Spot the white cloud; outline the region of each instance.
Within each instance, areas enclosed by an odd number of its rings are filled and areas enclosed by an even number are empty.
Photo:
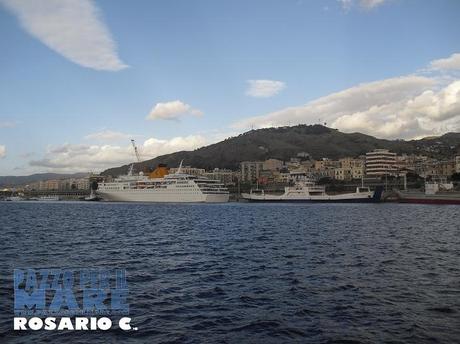
[[[432,61],[430,65],[432,69],[445,70],[460,70],[460,53],[456,53],[449,56],[451,57],[439,59]]]
[[[170,120],[178,120],[178,118],[185,115],[202,116],[203,112],[197,109],[192,108],[191,106],[179,100],[172,101],[163,103],[158,103],[154,106],[149,114],[145,119],[153,120],[157,119]]]
[[[239,128],[280,126],[299,123],[317,123],[319,120],[330,123],[340,117],[369,110],[369,109],[383,106],[390,102],[399,102],[419,94],[428,89],[436,83],[432,80],[425,77],[412,75],[404,77],[395,78],[363,84],[314,100],[302,106],[292,107],[287,108],[264,115],[245,119],[234,124],[234,127]]]
[[[108,130],[102,130],[102,131],[89,134],[84,138],[88,140],[104,141],[108,141],[125,140],[132,139],[132,138],[137,135],[125,134],[125,133]]]
[[[350,10],[353,4],[352,0],[337,0],[345,11],[346,11]]]
[[[379,137],[390,138],[414,138],[426,135],[438,135],[450,131],[460,131],[460,80],[454,69],[460,69],[460,54],[456,53],[445,59],[434,60],[429,64],[431,69],[422,69],[419,74],[408,75],[365,83],[313,100],[304,105],[290,107],[259,116],[247,118],[234,123],[232,127],[238,129],[258,128],[301,124],[324,123],[346,132],[358,131]]]
[[[184,137],[175,137],[171,139],[167,140],[158,139],[154,138],[150,138],[145,141],[142,147],[142,153],[149,156],[153,157],[174,152],[186,150],[192,150],[203,146],[207,144],[207,140],[203,136],[199,135],[191,135]]]
[[[381,5],[388,0],[337,0],[345,11],[349,11],[352,7],[356,5],[364,9],[372,9]]]
[[[0,159],[4,158],[6,155],[6,146],[4,145],[0,145]]]
[[[269,127],[309,123],[327,122],[331,126],[346,132],[352,132],[357,131],[385,138],[409,138],[442,133],[448,131],[460,130],[460,81],[440,78],[414,75],[399,77],[361,84],[314,100],[302,106],[290,107],[264,115],[248,118],[235,123],[232,127],[241,129]]]
[[[102,20],[98,9],[93,1],[87,0],[0,0],[6,7],[17,16],[23,28],[29,33],[51,49],[78,65],[98,70],[118,71],[127,67],[118,57],[116,45],[108,29]]]
[[[368,9],[374,8],[378,6],[383,4],[386,1],[384,0],[360,0],[359,3],[361,7]]]
[[[48,171],[65,172],[88,171],[101,171],[111,167],[115,167],[132,162],[136,160],[132,146],[129,144],[123,146],[113,145],[64,144],[59,146],[50,147],[46,153],[43,159],[29,161],[30,166]],[[201,147],[207,143],[206,139],[202,136],[198,135],[191,135],[184,137],[176,137],[166,140],[154,138],[150,138],[138,147],[142,160],[147,160],[160,155],[171,153],[182,150],[192,150]]]
[[[246,93],[248,96],[264,98],[271,97],[277,94],[286,88],[286,84],[282,81],[268,80],[247,80],[248,86]]]

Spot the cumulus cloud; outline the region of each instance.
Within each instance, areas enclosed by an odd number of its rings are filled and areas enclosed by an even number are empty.
[[[447,131],[460,131],[460,81],[453,78],[444,78],[433,76],[408,75],[358,85],[311,101],[304,105],[286,108],[260,116],[247,118],[233,124],[233,128],[244,129],[254,127],[258,128],[308,123],[326,122],[330,126],[346,132],[352,132],[357,131],[385,138],[412,138],[427,135],[441,134]]]
[[[460,82],[456,69],[460,70],[460,54],[456,53],[447,58],[435,60],[429,63],[429,69],[422,70],[417,74],[396,77],[362,84],[318,98],[300,106],[293,106],[259,116],[250,117],[232,124],[232,128],[239,129],[259,128],[301,124],[326,123],[330,126],[346,132],[352,132],[357,131],[384,138],[404,138],[409,139],[429,135],[437,135],[452,131],[460,131]]]
[[[178,120],[182,116],[187,115],[198,116],[202,116],[203,112],[197,109],[192,108],[191,106],[179,100],[171,101],[170,102],[158,103],[154,106],[149,114],[145,119],[152,120],[160,119],[167,120]]]
[[[167,140],[158,139],[154,138],[150,138],[145,141],[142,147],[142,153],[152,157],[184,150],[192,150],[203,146],[207,144],[207,140],[203,136],[199,135],[191,135],[184,137],[175,137],[171,139]]]
[[[248,88],[245,94],[252,97],[265,98],[271,97],[279,93],[286,88],[286,84],[282,81],[268,80],[247,80]]]
[[[98,70],[117,71],[127,67],[118,56],[115,42],[111,36],[109,30],[101,19],[99,11],[94,2],[89,0],[0,0],[3,5],[18,17],[21,25],[28,33],[39,40],[48,47],[69,60],[81,66]]]
[[[131,139],[136,135],[127,134],[125,133],[108,130],[102,130],[102,131],[89,134],[84,138],[88,140],[105,141],[109,141],[126,140]]]
[[[449,58],[444,58],[435,60],[430,63],[430,67],[433,69],[444,70],[460,70],[460,53],[455,53],[448,57]]]
[[[345,130],[352,130],[350,124],[344,127],[343,123],[350,119],[350,115],[354,115],[355,122],[368,116],[376,116],[383,122],[386,118],[381,116],[379,111],[385,110],[389,112],[393,111],[409,100],[434,87],[436,83],[433,79],[421,76],[409,75],[409,76],[394,78],[363,84],[319,98],[301,106],[287,108],[264,115],[245,119],[234,124],[234,128],[245,128],[254,127],[258,128],[303,123],[317,123],[318,121],[338,124],[337,128]],[[365,132],[369,132],[375,129],[370,126],[368,121],[363,121],[363,125],[357,129]]]
[[[0,159],[4,158],[6,155],[6,146],[4,145],[0,145]]]
[[[72,172],[81,171],[100,171],[111,167],[115,167],[135,161],[135,158],[132,146],[129,144],[123,146],[115,145],[96,145],[74,144],[66,144],[58,146],[49,147],[43,159],[29,161],[29,166],[38,167],[50,171]],[[192,150],[201,147],[207,143],[205,137],[198,135],[192,135],[184,137],[175,137],[167,140],[154,138],[150,138],[138,147],[143,160],[150,159],[160,155],[171,153],[182,150]]]

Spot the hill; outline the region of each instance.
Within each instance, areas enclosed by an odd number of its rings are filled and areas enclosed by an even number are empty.
[[[55,173],[37,173],[39,174],[34,174],[26,176],[0,176],[0,187],[4,187],[6,186],[10,187],[14,186],[25,185],[31,183],[40,181],[56,179],[77,178],[82,178],[88,176],[88,173],[61,174]]]
[[[139,171],[155,167],[161,162],[171,167],[178,166],[181,160],[184,160],[184,164],[199,168],[212,169],[216,167],[237,170],[241,161],[253,161],[274,158],[282,160],[288,160],[301,152],[308,152],[313,159],[327,158],[336,159],[349,156],[356,157],[377,148],[385,148],[400,154],[422,154],[434,157],[443,158],[452,157],[456,152],[460,152],[460,133],[449,133],[442,136],[409,141],[401,140],[386,140],[359,133],[343,133],[338,130],[319,125],[299,125],[295,126],[252,130],[238,136],[229,138],[221,142],[197,149],[193,151],[182,151],[157,157],[140,163],[135,163],[135,170]],[[116,176],[127,172],[129,164],[124,166],[108,169],[102,174]]]

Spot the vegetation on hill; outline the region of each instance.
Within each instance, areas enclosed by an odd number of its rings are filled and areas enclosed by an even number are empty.
[[[320,125],[299,125],[295,126],[252,130],[238,136],[229,138],[223,141],[191,151],[182,151],[160,156],[150,160],[135,164],[135,171],[142,171],[154,168],[161,162],[171,167],[178,166],[182,159],[185,165],[208,169],[219,168],[238,169],[240,162],[245,161],[254,161],[272,158],[287,160],[301,152],[308,152],[313,159],[327,158],[336,159],[344,157],[356,157],[378,148],[385,148],[400,154],[421,154],[438,158],[451,158],[455,153],[460,151],[460,133],[449,133],[442,136],[410,141],[400,140],[386,140],[359,133],[345,133]],[[114,176],[127,173],[129,164],[124,166],[108,169],[102,174]]]

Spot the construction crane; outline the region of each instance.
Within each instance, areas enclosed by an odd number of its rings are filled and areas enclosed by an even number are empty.
[[[139,155],[138,149],[135,143],[135,140],[133,139],[131,139],[132,147],[133,145],[134,150],[137,160],[137,162],[141,162],[140,153]]]

